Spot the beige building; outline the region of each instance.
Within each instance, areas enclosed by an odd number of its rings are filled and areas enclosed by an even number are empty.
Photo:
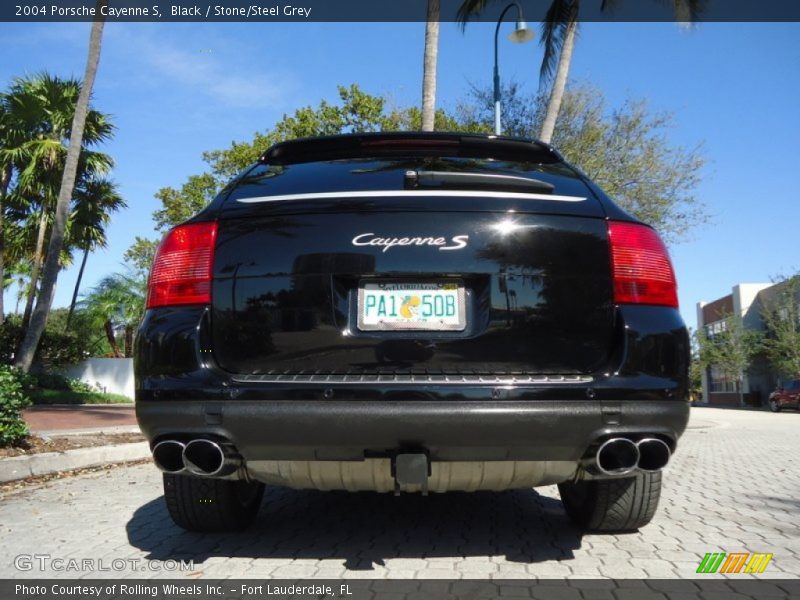
[[[725,327],[724,317],[732,314],[741,316],[744,327],[756,330],[764,330],[764,324],[761,315],[761,307],[764,301],[774,296],[782,284],[760,283],[741,283],[733,286],[730,294],[709,302],[698,302],[697,307],[698,330],[703,327],[708,335],[712,335]],[[746,404],[765,403],[770,392],[774,390],[779,380],[778,376],[771,370],[765,360],[758,358],[743,374],[742,390]],[[703,403],[721,405],[740,405],[740,394],[736,387],[736,381],[727,377],[712,366],[702,374]]]

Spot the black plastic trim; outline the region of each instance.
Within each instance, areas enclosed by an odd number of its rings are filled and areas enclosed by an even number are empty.
[[[541,401],[529,402],[489,400],[483,402],[461,401],[372,401],[328,400],[298,402],[291,400],[230,401],[220,402],[185,401],[139,402],[136,409],[140,427],[151,442],[166,438],[187,439],[202,435],[214,435],[230,440],[246,460],[361,460],[366,456],[389,455],[402,449],[424,450],[435,460],[579,460],[598,439],[611,435],[655,435],[668,439],[673,448],[688,423],[689,405],[682,401],[611,402],[585,401]]]
[[[275,144],[260,157],[260,163],[283,165],[334,159],[384,156],[441,155],[443,151],[459,156],[490,158],[511,158],[518,160],[549,163],[558,161],[560,157],[549,145],[531,139],[456,132],[380,132],[301,138]]]

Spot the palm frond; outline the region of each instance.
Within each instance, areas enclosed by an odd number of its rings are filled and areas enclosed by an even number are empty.
[[[84,250],[106,247],[107,241],[105,227],[110,221],[112,213],[128,206],[119,194],[115,183],[106,179],[93,179],[80,185],[75,191],[71,214],[68,223],[67,245],[79,247]]]
[[[708,4],[708,0],[671,0],[672,10],[677,21],[687,23],[692,23],[697,21],[705,10]]]
[[[79,304],[87,313],[92,320],[99,324],[109,320],[116,324],[132,325],[138,322],[143,312],[146,294],[146,281],[142,278],[121,273],[116,273],[102,279],[82,300]]]
[[[456,18],[463,32],[469,20],[475,17],[484,11],[491,0],[464,0],[457,11]]]
[[[540,89],[546,88],[552,79],[561,53],[568,24],[578,18],[579,10],[579,0],[553,0],[542,23],[542,34],[540,43],[544,49],[543,59],[540,70]]]

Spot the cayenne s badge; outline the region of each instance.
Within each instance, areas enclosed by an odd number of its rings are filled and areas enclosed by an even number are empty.
[[[449,241],[443,237],[406,237],[398,238],[380,237],[371,232],[358,235],[352,239],[352,244],[356,246],[378,246],[383,248],[382,252],[386,252],[393,247],[398,246],[432,246],[437,247],[441,251],[446,251],[459,250],[466,247],[469,237],[468,235],[461,235],[453,236]]]

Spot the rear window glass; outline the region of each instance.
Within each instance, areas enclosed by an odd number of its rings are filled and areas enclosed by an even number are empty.
[[[456,157],[410,157],[406,159],[394,157],[389,159],[352,159],[282,165],[258,165],[242,180],[228,199],[226,205],[240,198],[263,196],[345,191],[369,191],[403,189],[405,171],[412,170],[466,172],[500,174],[528,177],[546,182],[556,186],[552,193],[556,195],[590,197],[592,193],[573,169],[564,163],[531,163],[500,160]]]

